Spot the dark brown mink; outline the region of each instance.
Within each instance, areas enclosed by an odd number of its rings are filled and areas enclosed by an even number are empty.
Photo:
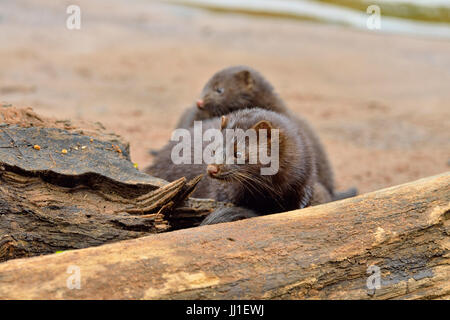
[[[232,66],[219,71],[210,78],[205,85],[198,100],[195,105],[185,111],[176,127],[179,128],[190,128],[195,120],[203,120],[221,116],[242,109],[257,107],[281,113],[285,113],[287,109],[284,104],[274,90],[271,84],[257,71],[247,66]]]
[[[259,72],[248,66],[233,66],[224,69],[214,74],[208,81],[202,90],[201,97],[194,106],[187,109],[183,114],[176,127],[179,128],[188,128],[192,127],[195,121],[199,121],[221,116],[237,110],[254,108],[257,107],[283,114],[296,121],[311,142],[316,154],[317,170],[318,179],[333,197],[334,195],[334,176],[330,163],[320,140],[308,122],[303,118],[291,112],[285,105],[283,101],[275,91],[273,87]]]
[[[156,158],[153,165],[146,170],[148,174],[171,181],[184,176],[189,179],[206,172],[208,173],[198,185],[192,196],[202,198],[210,198],[220,201],[230,202],[238,207],[247,209],[247,214],[236,214],[237,218],[243,218],[280,212],[302,208],[311,205],[327,202],[331,200],[330,193],[317,181],[315,153],[308,136],[298,123],[279,113],[258,108],[253,108],[236,111],[221,118],[215,118],[203,121],[203,131],[212,128],[221,129],[222,135],[226,136],[225,129],[255,129],[257,133],[257,141],[261,141],[259,129],[266,129],[269,133],[273,129],[279,129],[279,162],[278,171],[271,175],[262,175],[260,169],[269,166],[261,164],[259,157],[257,163],[249,164],[249,158],[252,152],[260,149],[252,149],[248,138],[242,137],[235,137],[234,143],[228,145],[224,143],[224,149],[231,148],[228,152],[236,157],[244,157],[245,163],[222,164],[218,163],[206,164],[174,164],[171,157],[172,149],[178,142],[172,141],[163,148]],[[219,212],[220,217],[216,216],[213,223],[228,221],[227,217],[236,220],[232,215],[235,210],[227,209],[223,212]],[[269,134],[266,142],[268,150],[276,137]],[[238,151],[242,145],[246,146],[244,155]],[[219,147],[214,152],[219,155],[221,151],[227,152]],[[210,142],[203,142],[203,151]],[[194,128],[188,129],[193,138]],[[191,160],[193,160],[193,143],[192,141]]]

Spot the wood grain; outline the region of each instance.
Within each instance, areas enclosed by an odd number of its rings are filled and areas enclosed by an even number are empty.
[[[223,224],[174,231],[92,248],[71,251],[47,256],[13,260],[0,264],[0,298],[5,299],[437,299],[448,299],[450,295],[449,232],[450,202],[450,171],[443,174],[333,203],[290,212]],[[379,266],[381,274],[381,289],[367,289],[368,266]],[[66,283],[70,276],[67,272],[69,266],[79,266],[81,274],[81,289],[68,289]]]

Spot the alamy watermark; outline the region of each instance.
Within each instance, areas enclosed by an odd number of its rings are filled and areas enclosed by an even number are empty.
[[[228,165],[235,164],[262,164],[260,171],[261,175],[273,175],[277,173],[279,169],[279,130],[270,128],[258,129],[249,129],[245,131],[242,129],[225,129],[225,135],[221,130],[210,128],[203,132],[202,121],[194,121],[193,138],[190,130],[184,129],[176,129],[172,134],[171,141],[178,142],[172,149],[171,154],[171,159],[174,164],[224,164]]]
[[[67,288],[71,290],[76,289],[81,289],[81,270],[79,266],[73,265],[68,266],[68,267],[66,272],[71,275],[67,278],[66,282]]]
[[[367,7],[366,12],[370,16],[367,18],[366,25],[369,30],[377,30],[381,29],[381,10],[379,6],[377,5],[371,5]]]
[[[81,8],[77,5],[69,5],[66,10],[66,13],[70,15],[66,18],[66,25],[67,29],[72,30],[77,30],[81,29]]]
[[[379,267],[375,265],[370,265],[367,269],[366,273],[371,275],[367,277],[366,283],[367,289],[370,290],[370,294],[372,295],[374,294],[376,290],[381,288],[381,272]]]

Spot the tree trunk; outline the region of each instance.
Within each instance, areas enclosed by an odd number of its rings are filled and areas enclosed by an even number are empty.
[[[450,255],[449,250],[450,172],[444,174],[336,202],[295,211],[228,223],[174,231],[92,248],[71,251],[40,257],[13,260],[0,264],[0,298],[43,299],[63,298],[68,299],[324,299],[421,299],[450,298]],[[69,289],[70,283],[78,273],[71,274],[75,269],[79,270],[81,289]]]
[[[53,253],[63,250],[85,248],[174,229],[196,226],[213,210],[226,205],[209,200],[187,199],[201,177],[188,181],[183,178],[171,183],[150,176],[138,171],[130,160],[127,143],[114,134],[106,133],[101,126],[86,123],[76,124],[69,121],[59,121],[40,117],[28,109],[18,109],[7,106],[0,108],[0,198],[0,262],[15,258]]]

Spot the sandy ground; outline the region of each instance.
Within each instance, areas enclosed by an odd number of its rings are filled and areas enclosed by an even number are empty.
[[[321,136],[335,169],[338,188],[355,186],[364,192],[402,183],[449,170],[450,146],[450,41],[376,34],[341,27],[289,20],[214,13],[143,0],[115,0],[75,1],[82,9],[82,30],[68,30],[65,26],[67,1],[33,0],[2,1],[0,8],[0,101],[18,106],[32,106],[36,112],[49,116],[98,121],[130,141],[132,158],[142,168],[153,160],[146,150],[160,147],[167,141],[180,113],[197,98],[204,83],[216,71],[229,65],[246,64],[258,69],[272,82],[289,107],[308,118]]]

